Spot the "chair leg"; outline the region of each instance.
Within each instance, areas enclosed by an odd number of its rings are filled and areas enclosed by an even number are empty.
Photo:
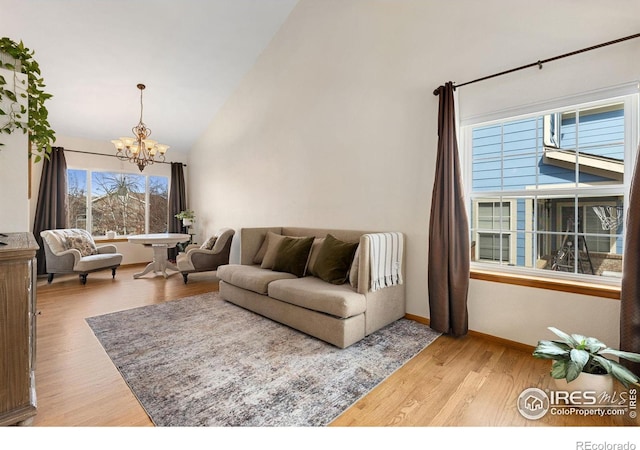
[[[81,283],[84,285],[86,284],[87,280],[87,274],[85,273],[79,275]]]
[[[116,274],[116,268],[112,268],[112,279],[114,279]]]
[[[182,273],[184,284],[187,284],[188,277],[188,273]]]
[[[49,273],[48,276],[48,284],[49,284],[53,281],[54,275],[54,273]]]

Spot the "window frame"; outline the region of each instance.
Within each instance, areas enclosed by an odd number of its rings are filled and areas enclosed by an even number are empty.
[[[593,187],[580,187],[577,182],[572,188],[563,187],[560,191],[554,187],[541,185],[538,189],[525,192],[533,199],[546,196],[557,196],[561,193],[567,197],[602,196],[622,196],[625,207],[623,214],[627,214],[630,185],[636,161],[640,125],[639,120],[639,102],[640,90],[638,82],[586,93],[471,117],[460,122],[459,127],[460,154],[467,211],[473,221],[477,221],[477,211],[473,210],[477,202],[484,201],[500,202],[526,196],[522,189],[512,190],[473,191],[473,128],[499,124],[549,114],[558,114],[571,109],[587,109],[617,102],[624,104],[624,179],[620,185],[605,185]],[[478,278],[487,279],[487,273],[495,273],[496,278],[489,277],[494,281],[501,278],[501,274],[507,275],[506,279],[518,280],[514,284],[523,284],[522,280],[550,280],[553,285],[568,285],[580,286],[586,283],[596,286],[611,286],[615,289],[619,289],[620,279],[604,277],[596,275],[577,274],[502,264],[476,260],[470,255],[470,270],[479,274]],[[471,236],[472,242],[477,231],[474,229]],[[527,196],[525,206],[530,202]],[[610,293],[606,297],[613,298]]]
[[[170,190],[170,177],[165,175],[157,174],[147,174],[130,171],[107,168],[97,168],[85,167],[73,165],[67,166],[67,174],[69,170],[83,171],[87,173],[85,181],[86,190],[85,207],[86,209],[85,228],[94,238],[99,240],[106,239],[106,234],[101,234],[95,235],[92,233],[93,223],[92,192],[93,188],[92,183],[93,173],[111,173],[120,175],[134,175],[144,177],[144,185],[145,193],[144,200],[145,204],[144,209],[144,234],[149,234],[150,220],[150,210],[151,206],[150,197],[150,177],[162,178],[166,178],[167,182],[167,211],[168,209],[168,198]],[[125,238],[130,235],[118,235],[119,238]],[[167,230],[168,228],[168,216],[167,218]]]
[[[479,210],[482,203],[500,204],[501,205],[508,204],[509,208],[509,228],[506,232],[494,229],[485,229],[478,226],[472,227],[474,228],[472,241],[475,241],[477,246],[474,261],[480,261],[484,264],[492,264],[499,265],[499,262],[495,260],[484,260],[480,258],[480,234],[491,234],[499,236],[507,235],[509,244],[508,255],[509,253],[508,263],[511,264],[516,260],[517,240],[517,235],[513,231],[515,228],[517,220],[517,208],[516,201],[512,199],[503,199],[499,201],[494,198],[484,198],[478,197],[471,206],[474,210],[473,217],[474,223],[478,224],[480,217]],[[498,207],[501,215],[497,217],[499,222],[503,222],[502,213],[502,208]],[[502,256],[502,243],[497,253]]]

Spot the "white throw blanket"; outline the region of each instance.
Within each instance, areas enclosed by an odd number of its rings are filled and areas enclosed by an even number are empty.
[[[403,283],[402,274],[403,246],[403,234],[398,232],[388,232],[384,233],[379,233],[367,234],[369,240],[370,264],[370,291],[374,292],[388,286],[399,285]]]

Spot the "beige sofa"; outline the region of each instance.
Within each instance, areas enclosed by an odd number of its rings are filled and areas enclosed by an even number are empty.
[[[399,282],[371,291],[370,244],[377,239],[376,234],[362,231],[284,227],[267,228],[245,228],[240,230],[240,263],[219,266],[217,275],[220,280],[220,294],[225,300],[342,348],[348,346],[405,315],[405,290],[401,275],[404,264],[404,238],[400,240],[400,261],[392,261],[400,274]],[[262,268],[256,261],[256,256],[262,247],[268,232],[291,237],[314,237],[316,243],[329,234],[341,241],[359,243],[347,282],[343,284],[333,284],[311,275],[307,269],[304,276],[299,277],[291,273]],[[309,259],[313,259],[318,247],[314,245]]]

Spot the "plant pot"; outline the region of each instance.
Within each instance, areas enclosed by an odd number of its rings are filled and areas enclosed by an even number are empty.
[[[568,399],[568,403],[578,406],[594,406],[591,400],[595,397],[599,405],[601,400],[611,399],[615,397],[614,382],[613,376],[609,374],[591,374],[582,372],[576,379],[569,383],[564,379],[554,379],[557,391],[565,391],[569,393]],[[608,402],[603,403],[608,404]]]
[[[193,223],[193,219],[189,219],[185,218],[186,219],[182,219],[183,225],[183,226],[187,227],[192,225]]]
[[[7,53],[0,51],[0,62],[1,62],[3,66],[8,63],[11,64],[15,67],[15,71],[19,73],[21,72],[21,67],[22,63],[21,61],[16,59],[12,56]]]

